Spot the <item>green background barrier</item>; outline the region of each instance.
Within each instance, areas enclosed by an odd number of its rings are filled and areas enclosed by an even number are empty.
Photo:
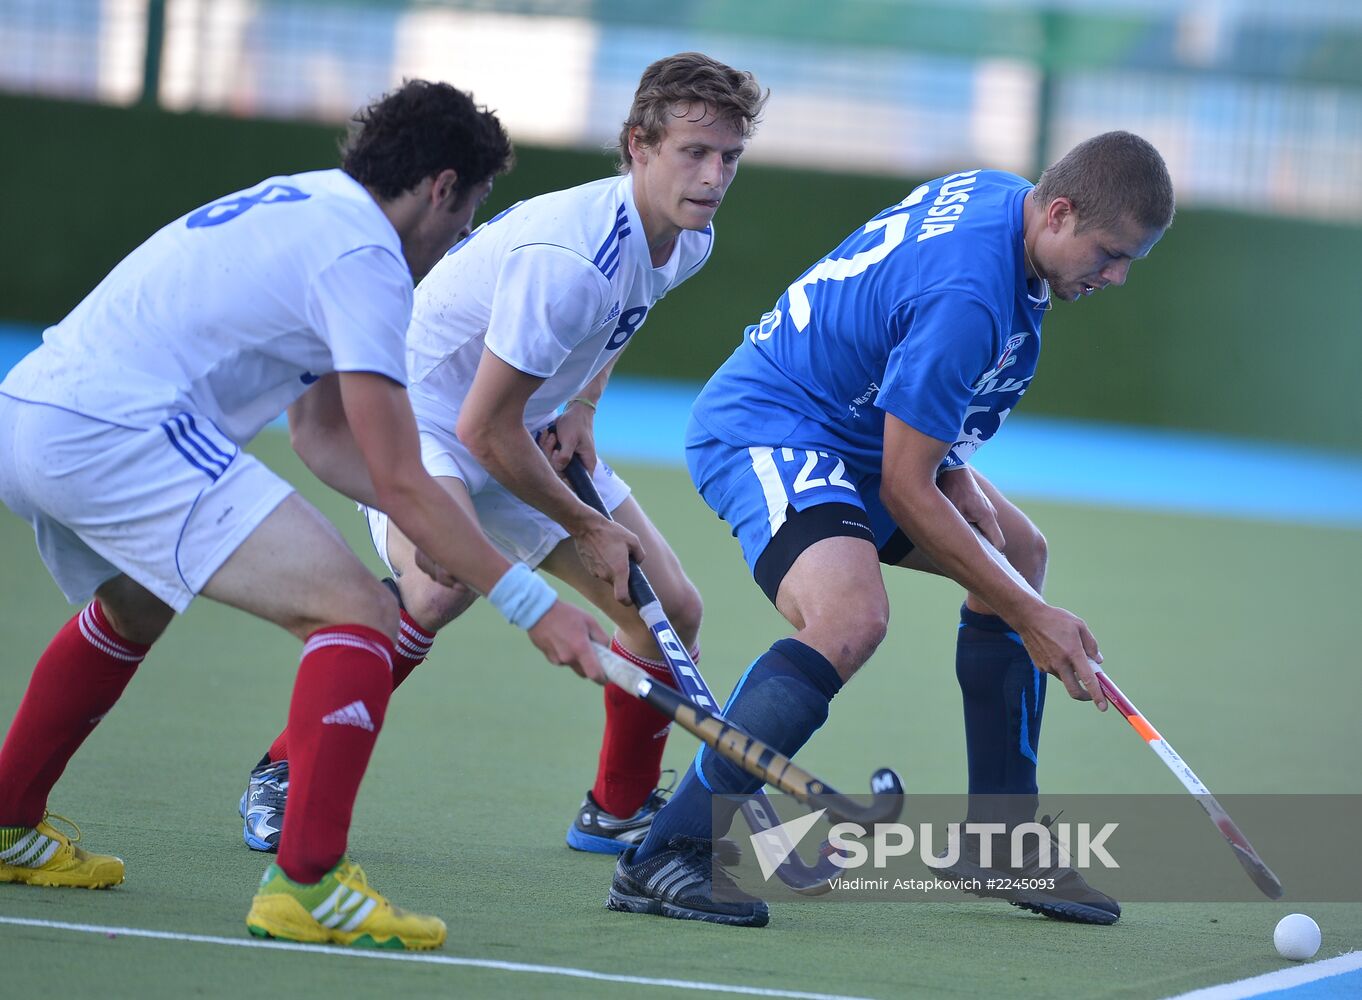
[[[1080,304],[1060,303],[1045,321],[1046,345],[1039,375],[1025,402],[1026,412],[1198,430],[1362,452],[1362,414],[1353,384],[1362,374],[1362,229],[1185,208],[1151,258],[1135,266],[1130,283]],[[6,150],[1,156],[0,319],[43,325],[61,317],[122,257],[155,228],[203,202],[273,174],[334,166],[339,131],[331,126],[234,119],[0,96]],[[791,280],[864,220],[911,189],[914,180],[781,169],[745,165],[717,218],[718,242],[711,264],[656,311],[619,368],[633,374],[699,380],[712,371]],[[499,180],[483,217],[521,198],[602,176],[614,170],[612,155],[523,148],[515,172]]]

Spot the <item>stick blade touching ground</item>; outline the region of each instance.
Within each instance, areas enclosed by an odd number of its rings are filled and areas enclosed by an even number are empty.
[[[1284,890],[1280,880],[1259,856],[1247,838],[1215,798],[1209,795],[1196,797],[1233,850],[1236,858],[1257,887],[1270,899],[1279,899],[1283,896]]]

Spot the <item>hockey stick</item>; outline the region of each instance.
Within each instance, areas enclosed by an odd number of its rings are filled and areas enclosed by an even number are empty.
[[[1284,892],[1280,880],[1264,862],[1237,825],[1183,759],[1136,708],[1105,672],[1094,663],[1093,668],[1098,682],[1110,701],[1196,799],[1229,844],[1239,862],[1256,886],[1271,899],[1280,899]]]
[[[871,776],[872,803],[861,806],[796,765],[792,760],[726,722],[723,718],[700,706],[679,692],[657,681],[642,669],[602,645],[595,644],[595,651],[609,680],[642,700],[686,729],[722,756],[813,809],[824,809],[832,821],[850,823],[869,828],[876,824],[893,822],[901,812],[903,795],[901,783],[893,770],[882,767]]]
[[[811,802],[809,788],[819,786],[814,794],[835,796],[841,803],[818,802],[839,817],[864,825],[895,820],[901,809],[901,787],[897,774],[884,768],[871,779],[879,809],[892,804],[892,813],[883,816],[856,814],[857,807],[779,755],[724,722],[717,714],[718,704],[682,642],[678,638],[640,566],[630,560],[629,593],[641,617],[648,626],[684,697],[674,709],[658,703],[667,700],[665,695],[639,695],[732,761],[804,802]],[[810,895],[829,891],[832,879],[844,871],[829,858],[834,849],[825,844],[817,866],[805,866],[791,847],[776,874],[793,890]],[[582,460],[574,454],[563,474],[579,498],[604,516],[610,517]],[[760,790],[741,807],[745,818],[754,832],[765,833],[781,826],[764,792]],[[756,747],[756,759],[779,759],[796,784],[791,788],[770,777],[781,769],[760,762],[756,771],[745,760]],[[675,713],[691,710],[701,726],[705,718],[723,728],[706,727],[714,740]],[[645,672],[635,667],[636,674],[629,674],[627,683],[609,679],[636,694],[639,679],[651,680]],[[725,739],[731,746],[746,741],[750,745],[738,757],[718,744]]]
[[[1271,899],[1280,899],[1284,892],[1281,882],[1261,858],[1243,833],[1201,780],[1096,662],[1089,660],[1097,682],[1108,699],[1195,798],[1232,848],[1236,858],[1257,887]],[[979,539],[990,555],[1013,579],[1039,599],[1039,595],[994,546],[980,534]]]

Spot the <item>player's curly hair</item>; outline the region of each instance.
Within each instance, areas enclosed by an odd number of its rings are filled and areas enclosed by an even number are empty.
[[[1035,186],[1033,194],[1038,204],[1045,208],[1057,197],[1067,197],[1073,204],[1079,232],[1094,228],[1111,228],[1127,218],[1148,229],[1164,230],[1171,225],[1175,210],[1173,185],[1166,165],[1157,149],[1145,139],[1126,131],[1111,131],[1092,137],[1079,144],[1044,171]]]
[[[641,141],[646,145],[655,146],[674,117],[674,108],[681,106],[686,119],[698,121],[711,114],[736,126],[745,139],[753,135],[770,92],[761,89],[751,72],[739,71],[698,52],[684,52],[655,61],[643,72],[632,106],[619,135],[620,171],[628,173],[632,160],[628,147],[630,131],[636,127],[642,129]]]
[[[341,147],[342,170],[384,199],[392,199],[417,187],[423,179],[452,168],[457,172],[455,205],[461,205],[472,189],[512,166],[514,155],[510,140],[494,112],[474,103],[472,96],[444,83],[413,79],[356,113]]]

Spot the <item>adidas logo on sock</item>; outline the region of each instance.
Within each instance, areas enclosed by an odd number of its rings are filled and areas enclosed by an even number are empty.
[[[355,701],[325,716],[322,720],[322,724],[345,725],[354,726],[372,732],[376,729],[366,707],[362,701]]]

